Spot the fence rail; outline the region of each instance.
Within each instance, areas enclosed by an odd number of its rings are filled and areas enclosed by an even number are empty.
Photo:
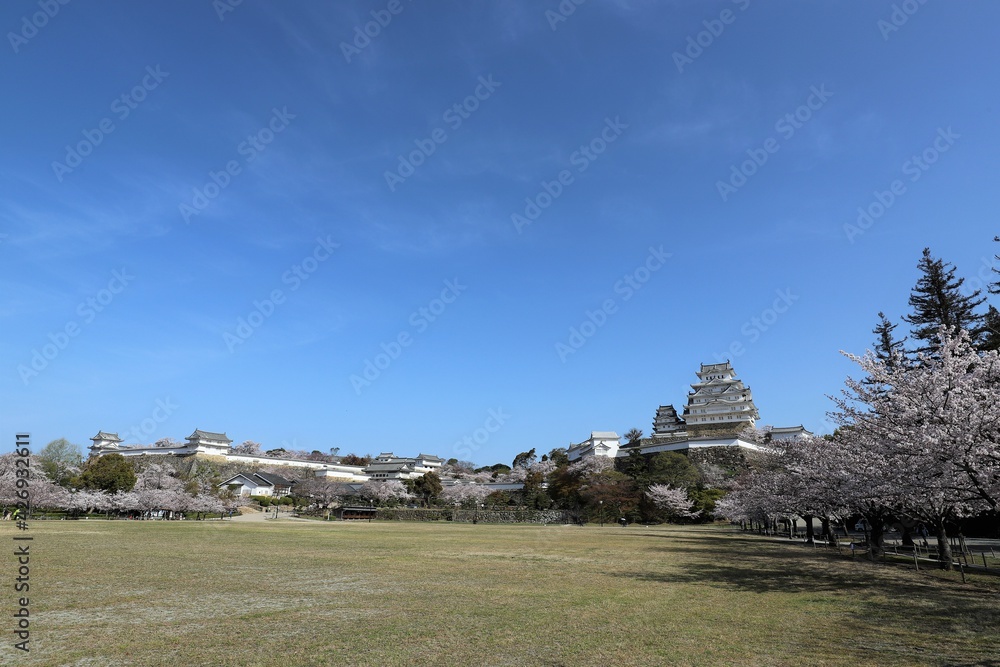
[[[954,538],[951,567],[960,571],[964,583],[966,571],[1000,576],[1000,557],[995,547],[987,545],[976,551],[969,548],[961,538]],[[912,561],[915,570],[919,570],[921,561],[940,567],[943,562],[939,559],[937,545],[923,544],[916,542],[912,545],[904,545],[893,543],[883,545],[880,558],[884,562],[890,557]],[[870,545],[864,541],[858,542],[850,541],[845,544],[835,537],[836,542],[832,545],[828,535],[816,533],[811,543],[813,547],[835,548],[843,556],[847,550],[853,558],[864,557],[874,561]],[[791,541],[805,541],[805,536],[796,533],[749,530],[744,528],[742,532],[756,533],[770,537],[786,538]]]

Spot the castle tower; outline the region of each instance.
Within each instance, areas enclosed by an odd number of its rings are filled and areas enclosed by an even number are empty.
[[[100,455],[108,450],[117,450],[122,440],[117,433],[111,433],[100,431],[97,435],[90,439],[94,442],[89,448],[92,454]]]
[[[729,361],[724,363],[712,364],[701,364],[701,369],[697,373],[699,381],[691,385],[693,391],[688,393],[688,401],[683,414],[690,436],[709,436],[734,435],[748,426],[753,426],[759,415],[752,398],[752,391],[738,379]]]
[[[189,442],[184,446],[194,453],[199,453],[224,456],[230,453],[232,440],[224,433],[208,432],[197,429],[185,439]]]
[[[685,421],[679,417],[674,406],[671,404],[664,406],[659,406],[653,424],[652,436],[681,436],[685,435]]]

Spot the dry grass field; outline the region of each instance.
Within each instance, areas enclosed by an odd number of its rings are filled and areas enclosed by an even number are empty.
[[[838,559],[827,553],[735,533],[729,527],[594,527],[379,523],[332,523],[281,520],[262,522],[32,522],[31,652],[28,656],[12,648],[13,556],[2,560],[3,665],[146,666],[467,665],[1000,665],[1000,580],[982,577],[963,584],[954,577]],[[12,524],[0,525],[0,539],[11,545]]]

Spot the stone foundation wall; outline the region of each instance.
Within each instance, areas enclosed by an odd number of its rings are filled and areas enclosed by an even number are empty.
[[[715,438],[728,437],[735,437],[749,424],[745,422],[738,423],[712,424],[687,425],[687,433],[692,437],[711,437]]]
[[[690,462],[697,466],[703,466],[712,465],[720,467],[730,474],[738,474],[748,468],[747,451],[740,446],[728,446],[724,447],[693,448],[687,451]]]

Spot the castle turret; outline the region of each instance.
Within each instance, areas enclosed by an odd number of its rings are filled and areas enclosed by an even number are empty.
[[[679,417],[674,406],[671,404],[664,406],[659,406],[654,419],[653,425],[652,436],[684,436],[686,424],[683,419]]]
[[[109,450],[117,450],[122,440],[116,433],[109,433],[101,431],[91,439],[93,443],[89,448],[93,454],[99,455]]]
[[[226,455],[230,453],[232,440],[224,433],[217,433],[204,431],[197,429],[185,439],[189,442],[186,446],[194,453],[202,453],[212,455]]]

